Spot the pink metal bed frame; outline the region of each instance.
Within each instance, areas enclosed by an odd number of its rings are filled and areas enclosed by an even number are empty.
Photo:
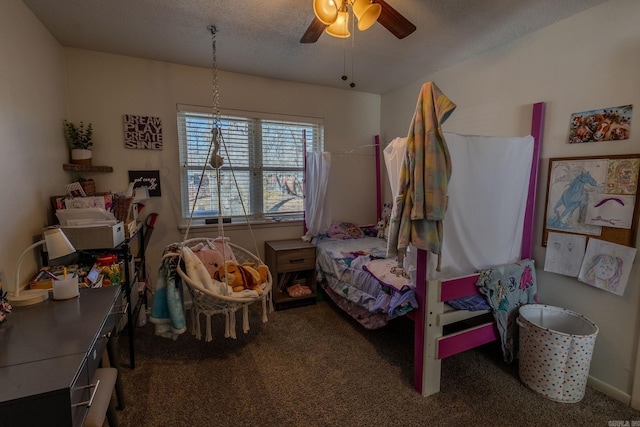
[[[414,321],[414,388],[425,397],[440,392],[441,360],[445,358],[493,341],[499,338],[495,322],[491,321],[461,331],[446,335],[442,332],[444,326],[486,314],[491,311],[473,311],[457,310],[445,313],[444,302],[479,293],[476,286],[477,274],[446,280],[426,280],[427,251],[418,250],[417,258],[416,298],[420,306],[409,314]],[[527,201],[521,250],[521,259],[532,258],[535,202],[539,158],[543,135],[545,103],[535,103],[533,107],[531,134],[534,138],[534,148]],[[380,152],[379,137],[375,136],[377,207],[377,218],[381,218]]]

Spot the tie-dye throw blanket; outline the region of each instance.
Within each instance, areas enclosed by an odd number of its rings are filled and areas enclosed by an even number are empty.
[[[529,259],[512,264],[504,265],[481,271],[476,283],[481,293],[485,295],[494,315],[500,336],[504,360],[508,363],[512,362],[516,354],[517,337],[516,332],[516,318],[518,314],[518,310],[521,305],[532,303],[539,303],[535,274],[534,261]]]

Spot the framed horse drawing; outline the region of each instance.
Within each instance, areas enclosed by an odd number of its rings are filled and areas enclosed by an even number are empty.
[[[638,193],[638,186],[640,170],[640,154],[594,157],[551,158],[549,163],[542,246],[547,246],[548,231],[585,235],[627,246],[635,247],[640,207]]]

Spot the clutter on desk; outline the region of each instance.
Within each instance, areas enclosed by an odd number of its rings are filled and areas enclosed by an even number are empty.
[[[119,285],[125,280],[124,275],[124,261],[119,261],[115,255],[104,255],[96,257],[96,261],[92,264],[82,265],[75,264],[71,265],[45,266],[40,269],[31,279],[29,285],[30,289],[52,289],[57,281],[74,278],[77,282],[79,288],[95,288]],[[101,258],[103,262],[97,262],[97,258]],[[109,258],[110,262],[104,262]]]
[[[76,277],[78,274],[79,266],[76,264],[65,266],[61,265],[55,266],[44,266],[33,276],[29,283],[30,289],[51,289],[53,286],[53,281],[66,277]]]
[[[119,259],[116,254],[106,253],[104,254],[98,254],[84,259],[79,270],[79,275],[80,287],[91,288],[105,287],[119,285],[123,283],[125,279],[124,265],[124,261]]]
[[[108,253],[106,254],[100,255],[96,257],[96,264],[100,266],[108,266],[117,262],[117,255],[112,253]]]
[[[113,248],[125,241],[124,222],[116,216],[113,210],[114,202],[123,198],[111,193],[85,197],[52,196],[52,206],[59,224],[66,236],[76,249]],[[122,202],[116,202],[119,206]]]
[[[90,241],[80,242],[81,247],[77,246],[71,237],[70,241],[78,249],[90,248],[85,245],[103,245],[94,247],[115,247],[125,239],[129,239],[141,229],[142,224],[138,219],[138,215],[143,206],[142,201],[149,199],[149,193],[147,187],[133,188],[132,182],[126,191],[121,193],[114,192],[102,193],[95,192],[95,185],[90,191],[86,191],[84,183],[94,180],[80,180],[66,186],[67,194],[63,196],[51,196],[51,202],[56,218],[61,226],[66,227],[84,228],[77,232],[100,234],[100,236],[86,236]],[[122,237],[118,226],[117,222],[122,222]],[[112,226],[112,231],[106,230],[106,226]],[[91,227],[98,228],[101,230],[89,229]],[[64,229],[66,235],[68,230]]]

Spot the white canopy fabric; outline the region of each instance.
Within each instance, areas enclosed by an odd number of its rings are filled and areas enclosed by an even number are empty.
[[[448,188],[448,207],[445,218],[440,272],[435,271],[435,257],[430,257],[429,278],[468,274],[484,268],[514,262],[520,259],[524,221],[534,145],[533,136],[511,137],[468,136],[444,132],[452,163],[452,173]],[[410,246],[404,266],[415,265],[416,248]],[[392,190],[398,178],[396,168],[387,166]],[[398,142],[393,140],[393,149],[398,149]],[[385,148],[385,162],[387,156]]]
[[[305,196],[304,202],[305,216],[307,231],[303,238],[304,240],[309,241],[315,236],[325,232],[330,226],[331,222],[330,207],[326,196],[331,160],[331,154],[328,152],[308,152],[306,159]]]
[[[534,144],[533,136],[517,137],[499,137],[467,136],[450,133],[445,134],[452,161],[452,176],[448,187],[449,204],[444,223],[444,239],[441,264],[442,273],[464,274],[494,266],[514,262],[520,259],[525,214]]]
[[[383,154],[391,188],[393,200],[398,196],[399,186],[399,175],[403,160],[406,152],[407,138],[396,137],[383,149]]]

